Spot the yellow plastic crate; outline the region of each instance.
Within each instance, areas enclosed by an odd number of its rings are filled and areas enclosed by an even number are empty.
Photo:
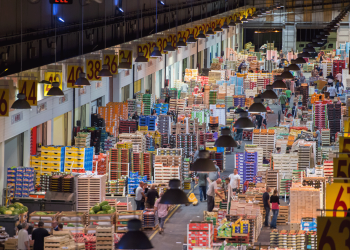
[[[49,167],[43,167],[41,168],[42,172],[50,172],[51,168]]]
[[[84,162],[84,158],[72,157],[66,157],[65,160],[65,162],[71,162],[78,163],[82,163]]]
[[[84,157],[84,153],[80,152],[67,152],[66,154],[66,158],[67,156],[70,157]]]
[[[43,161],[31,161],[31,166],[41,166],[41,162]]]
[[[30,157],[31,161],[40,161],[41,160],[41,156],[32,156]]]
[[[51,171],[43,171],[42,170],[41,175],[46,175],[44,174],[51,175]]]
[[[60,162],[51,162],[51,166],[54,168],[60,168],[61,164]]]
[[[83,168],[84,166],[84,164],[74,163],[73,165],[73,162],[66,162],[65,165],[65,169],[67,167],[72,168],[70,167],[77,168]]]
[[[52,167],[50,168],[51,172],[60,172],[60,167]]]
[[[211,151],[215,151],[218,149],[215,147],[206,147],[206,150]]]
[[[35,171],[40,171],[41,170],[41,166],[35,166],[33,167]]]
[[[42,161],[42,167],[51,167],[51,162],[49,161]]]

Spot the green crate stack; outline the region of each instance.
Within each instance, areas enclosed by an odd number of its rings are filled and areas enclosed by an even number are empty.
[[[151,94],[144,94],[143,97],[144,111],[144,115],[151,115]]]
[[[209,96],[209,104],[216,104],[217,98],[217,92],[215,91],[210,91]]]
[[[234,106],[233,105],[233,96],[226,96],[225,99],[225,103],[227,108],[230,107]]]
[[[140,101],[139,102],[143,100],[143,96],[144,94],[139,92],[137,93],[136,94],[136,101]]]

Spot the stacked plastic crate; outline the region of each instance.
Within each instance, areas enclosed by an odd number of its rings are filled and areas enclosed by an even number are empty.
[[[119,131],[119,133],[133,133],[138,130],[137,123],[137,121],[131,120],[120,120]]]
[[[245,95],[234,95],[233,98],[233,103],[236,108],[239,104],[242,107],[244,107],[245,103],[245,99],[246,99]]]
[[[334,142],[335,140],[335,136],[337,132],[340,132],[341,126],[341,104],[327,104],[327,112],[329,125],[330,131],[330,138],[331,142]]]
[[[79,172],[79,170],[92,171],[93,169],[92,162],[93,164],[94,147],[87,148],[71,147],[66,147],[65,150],[65,158],[64,171],[67,172]]]
[[[128,106],[128,114],[133,114],[136,110],[136,100],[134,99],[129,99],[127,100]]]
[[[217,95],[217,91],[210,91],[209,94],[209,104],[216,104]]]
[[[245,170],[244,175],[244,179],[243,177],[244,182],[246,181],[253,182],[253,179],[254,177],[257,173],[257,167],[258,153],[256,152],[253,153],[245,152],[245,157],[244,166]]]
[[[339,73],[342,74],[342,69],[346,68],[345,67],[345,60],[333,60],[333,76],[335,76]]]
[[[165,115],[161,115],[159,116],[158,117],[157,130],[162,134],[168,134],[170,126],[171,120],[171,116]]]
[[[131,151],[130,149],[120,148],[114,148],[110,150],[110,157],[109,161],[110,167],[110,180],[117,180],[121,178],[123,176],[128,175],[128,168],[129,170],[128,164],[130,163]]]
[[[151,115],[152,99],[152,98],[151,94],[144,94],[143,97],[142,102],[143,100],[144,110],[144,115]]]
[[[314,119],[314,126],[318,127],[318,129],[328,128],[327,127],[327,121],[326,108],[326,104],[325,104],[320,101],[316,101],[314,107],[314,116],[313,121]]]
[[[156,129],[156,124],[157,116],[147,116],[147,122],[148,130],[151,131],[155,131]]]
[[[236,153],[235,158],[235,168],[239,169],[238,170],[238,174],[243,178],[244,178],[245,171],[244,170],[244,153],[239,152],[241,153]]]
[[[13,185],[13,188],[9,188],[10,192],[13,193],[14,191],[14,196],[17,197],[29,197],[29,193],[34,192],[34,168],[26,167],[11,167],[7,169],[7,183],[9,186]]]

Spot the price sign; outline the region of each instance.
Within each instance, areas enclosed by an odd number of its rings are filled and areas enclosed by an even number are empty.
[[[186,40],[188,39],[190,34],[194,34],[194,29],[192,28],[187,28],[185,32]]]
[[[102,61],[100,60],[86,60],[86,68],[87,70],[86,75],[87,79],[91,81],[94,80],[101,80],[101,77],[98,76],[98,73],[101,71],[102,67]]]
[[[62,91],[62,73],[60,72],[45,72],[45,77],[44,79],[51,82],[59,82],[59,87]],[[52,85],[50,84],[45,84],[44,87],[44,96],[47,96],[48,91],[51,89]]]
[[[151,44],[149,43],[145,43],[147,44],[142,44],[138,45],[137,50],[138,48],[138,52],[143,52],[145,57],[147,58],[147,60],[148,62],[150,58],[151,48]]]
[[[337,250],[344,249],[342,250],[350,249],[350,218],[348,217],[341,218],[329,217],[317,217],[317,242],[318,250]]]
[[[84,67],[75,65],[67,65],[67,87],[70,88],[83,88],[83,86],[75,86],[75,83],[79,77],[79,74],[83,72],[84,71]]]
[[[0,89],[0,117],[3,116],[9,116],[9,89]]]
[[[108,65],[110,71],[113,75],[117,75],[118,73],[118,55],[110,54],[104,54],[103,59],[104,64]]]
[[[161,54],[166,54],[168,53],[164,51],[165,46],[166,48],[167,42],[167,38],[158,38],[157,41],[157,45]]]
[[[177,36],[176,34],[171,34],[173,35],[169,35],[167,39],[168,42],[172,42],[171,43],[174,48],[176,48]]]
[[[183,38],[183,41],[186,43],[187,40],[186,33],[185,31],[178,31],[178,35],[177,36],[178,40],[181,38]]]
[[[123,58],[126,58],[128,63],[130,64],[130,68],[129,69],[133,68],[132,67],[132,51],[130,50],[120,50],[119,53],[119,63],[121,63]]]
[[[335,183],[331,184],[327,184],[326,189],[326,210],[347,210],[350,206],[350,184],[348,183]],[[337,217],[342,217],[346,216],[346,212],[326,212],[326,216]]]
[[[333,161],[334,166],[333,169],[333,176],[336,178],[350,178],[350,158],[346,156],[340,156],[340,158],[334,158]],[[348,183],[349,181],[350,180],[344,179],[345,180],[337,179],[333,181],[337,183]]]
[[[34,80],[20,80],[19,79],[18,84],[19,93],[25,94],[26,98],[26,99],[30,105],[31,106],[37,106],[37,84],[38,82]]]
[[[342,153],[350,153],[350,137],[339,136],[339,152]]]

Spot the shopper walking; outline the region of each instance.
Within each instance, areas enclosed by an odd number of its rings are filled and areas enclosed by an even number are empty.
[[[206,190],[207,188],[207,184],[208,174],[206,173],[197,173],[196,178],[197,176],[197,178],[196,182],[198,183],[200,196],[200,200],[202,203],[203,199],[205,202],[207,199],[207,194]]]
[[[268,227],[269,222],[270,206],[270,198],[269,200],[270,196],[269,194],[270,192],[270,188],[268,187],[266,187],[266,191],[263,195],[263,201],[265,212],[265,221],[264,223],[265,227]]]
[[[154,208],[154,206],[156,198],[159,198],[159,196],[158,192],[155,187],[155,184],[152,184],[150,190],[149,189],[146,195],[145,202],[147,204],[148,208]]]
[[[210,184],[207,193],[207,199],[208,197],[207,204],[207,208],[208,212],[212,212],[213,209],[215,204],[214,202],[214,198],[215,194],[221,198],[219,199],[224,199],[224,197],[222,197],[218,191],[218,190],[217,186],[221,184],[221,180],[219,177],[217,180],[211,183]]]
[[[30,250],[30,241],[27,229],[28,229],[28,225],[25,221],[23,224],[22,222],[22,229],[19,231],[18,236],[18,250]]]
[[[332,85],[334,84],[330,84],[328,88],[327,87],[327,92],[329,92],[329,96],[332,101],[336,95],[336,90],[334,86]]]
[[[159,234],[161,234],[164,232],[164,228],[165,220],[168,214],[168,212],[170,205],[166,204],[159,203],[164,193],[162,192],[159,199],[157,199],[154,205],[155,213],[156,211],[158,215],[159,225]]]
[[[44,250],[44,238],[50,235],[46,229],[44,227],[43,229],[44,223],[41,221],[39,221],[37,229],[33,231],[32,236],[32,240],[34,241],[33,250]]]
[[[217,171],[215,172],[209,172],[209,179],[211,182],[216,181],[219,177],[220,179],[220,169],[217,165],[217,161],[214,160],[213,162]]]
[[[287,96],[288,103],[290,103],[291,96],[292,92],[291,92],[290,88],[288,88],[285,93],[286,93],[286,98]]]
[[[260,129],[262,124],[263,118],[260,114],[257,114],[255,115],[256,119],[256,123],[255,124],[257,129]]]
[[[267,124],[268,115],[267,112],[263,112],[259,114],[262,116],[262,125],[266,126],[265,127],[266,130]]]
[[[144,182],[140,182],[138,187],[136,188],[135,195],[136,210],[144,210],[144,202],[142,202],[142,199],[145,199],[145,195],[143,189]]]
[[[275,189],[272,196],[271,195],[270,202],[273,215],[273,217],[271,221],[270,228],[272,229],[276,229],[277,219],[277,218],[279,211],[279,198],[277,189]]]
[[[304,73],[301,73],[299,79],[299,84],[304,83],[305,83],[306,79],[304,75],[302,74]],[[297,87],[299,86],[298,84]]]
[[[287,98],[285,94],[285,93],[282,92],[279,98],[279,103],[281,104],[282,112],[283,113],[285,109]]]
[[[231,174],[229,175],[230,183],[231,187],[233,192],[239,192],[240,184],[240,177],[238,173],[238,169],[236,168],[235,167],[233,174]]]

